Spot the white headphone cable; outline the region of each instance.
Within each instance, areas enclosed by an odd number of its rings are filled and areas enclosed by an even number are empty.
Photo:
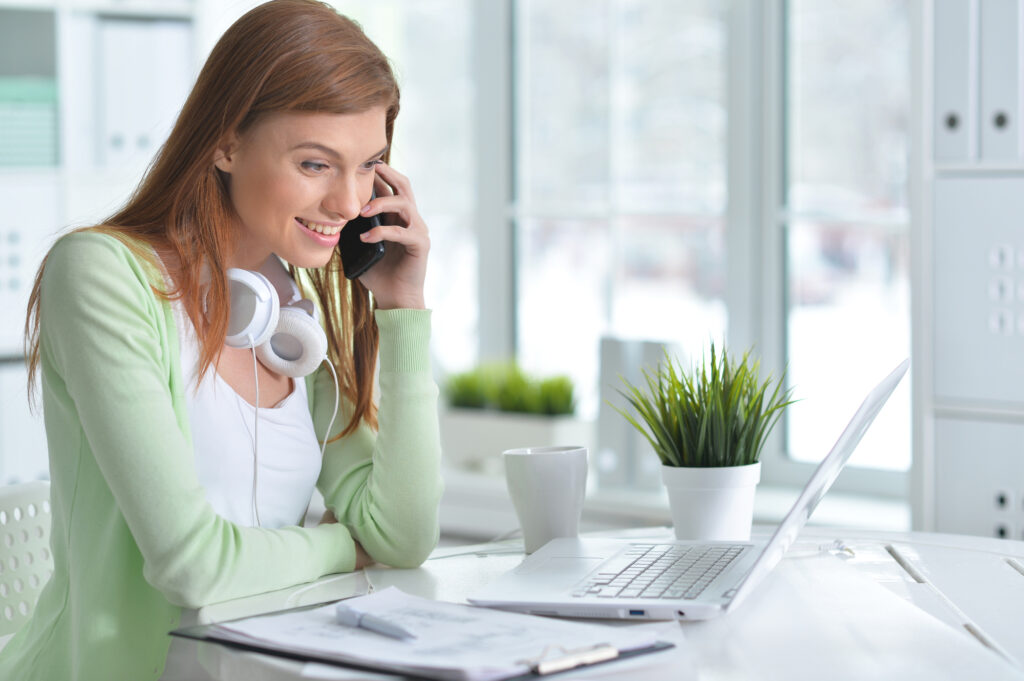
[[[253,455],[254,463],[252,481],[252,505],[253,517],[256,528],[261,526],[258,509],[257,491],[258,479],[258,433],[259,411],[259,395],[258,366],[254,340],[251,335],[248,338],[253,360],[255,388],[255,393],[253,443]]]
[[[327,443],[336,417],[338,413],[340,397],[339,380],[336,370],[330,360],[325,358],[326,363],[330,370],[334,379],[335,393],[334,409],[325,434],[321,450],[321,462],[323,459]]]

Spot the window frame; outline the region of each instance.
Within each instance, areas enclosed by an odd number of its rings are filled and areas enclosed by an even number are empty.
[[[764,370],[780,376],[787,360],[787,300],[786,243],[789,215],[785,198],[786,166],[786,113],[787,0],[763,0],[759,2],[727,2],[727,108],[728,122],[727,145],[726,266],[727,344],[733,348],[756,347]],[[479,355],[481,359],[514,356],[516,348],[516,224],[526,216],[516,192],[516,126],[529,104],[521,97],[519,48],[525,25],[516,0],[473,0],[477,87],[477,142],[477,161],[479,189],[475,210],[479,250]],[[801,487],[813,472],[814,464],[795,461],[785,451],[787,421],[781,420],[762,452],[762,482],[781,487]],[[833,488],[848,493],[906,500],[911,473],[848,466]],[[911,55],[916,55],[919,42],[916,4],[911,9]],[[915,234],[915,202],[910,199],[910,234]],[[916,118],[909,133],[912,154],[917,141]],[[614,219],[616,211],[613,200],[607,218]],[[494,154],[495,139],[501,151]]]

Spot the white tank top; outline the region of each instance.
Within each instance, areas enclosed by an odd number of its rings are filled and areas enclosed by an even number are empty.
[[[254,434],[255,408],[243,399],[210,367],[196,389],[199,347],[194,328],[179,301],[172,303],[178,333],[182,376],[186,389],[186,401],[198,477],[215,512],[239,526],[256,526],[256,518],[253,510]],[[257,485],[256,500],[260,526],[266,528],[301,525],[321,469],[320,445],[317,441],[307,400],[305,380],[292,379],[293,390],[273,408],[259,408]],[[210,677],[198,662],[196,643],[174,637],[172,642],[161,681],[206,679]],[[297,293],[297,288],[277,262],[261,268],[278,290],[281,300],[291,300]],[[182,609],[181,627],[196,623],[195,610]]]
[[[198,346],[191,328],[182,343],[182,375],[188,390],[186,397],[198,479],[205,489],[207,499],[219,515],[240,526],[256,526],[256,515],[253,511],[253,477],[255,464],[257,477],[256,502],[260,527],[271,528],[301,524],[320,471],[320,446],[316,438],[307,401],[305,380],[294,378],[292,392],[274,407],[259,409],[258,433],[255,429],[256,411],[253,406],[238,395],[211,366],[193,393],[198,361]],[[254,442],[254,432],[258,437],[258,443]]]

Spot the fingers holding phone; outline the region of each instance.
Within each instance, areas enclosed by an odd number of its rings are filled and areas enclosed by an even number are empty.
[[[364,242],[360,236],[381,224],[379,216],[374,215],[370,217],[362,216],[348,222],[341,231],[338,246],[341,256],[343,271],[347,279],[355,279],[363,275],[367,270],[378,262],[385,255],[385,245],[381,242]]]
[[[379,309],[411,308],[424,309],[423,287],[430,244],[428,230],[418,211],[409,180],[386,164],[378,165],[374,185],[375,196],[363,209],[361,218],[378,218],[381,223],[365,230],[357,237],[362,245],[372,247],[383,245],[384,253],[359,275],[360,280],[373,294]],[[342,231],[343,239],[348,225]]]

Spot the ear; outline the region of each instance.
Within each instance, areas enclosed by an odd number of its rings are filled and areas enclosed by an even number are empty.
[[[216,148],[214,158],[214,166],[225,173],[231,173],[233,168],[234,155],[239,146],[237,135],[233,132],[228,134]]]

